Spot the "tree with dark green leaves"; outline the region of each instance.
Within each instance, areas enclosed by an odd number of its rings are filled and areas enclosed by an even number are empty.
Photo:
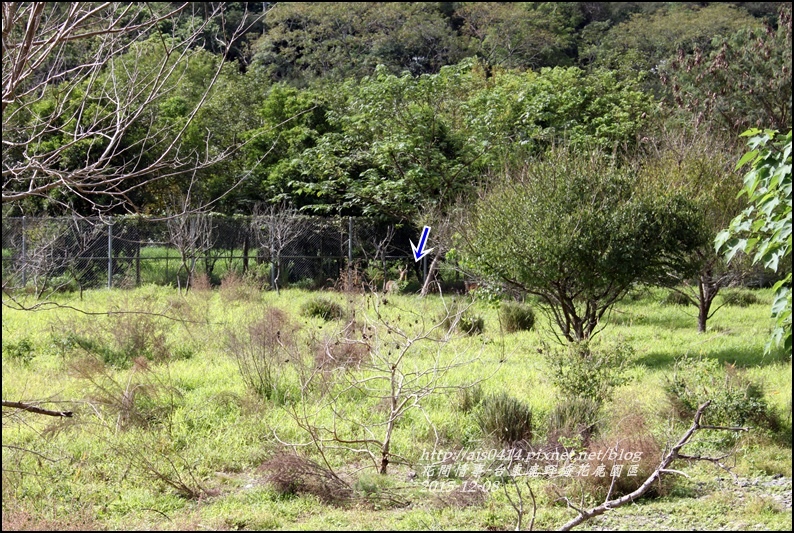
[[[643,12],[633,13],[628,20],[611,26],[607,24],[596,24],[582,31],[582,45],[580,49],[580,62],[585,65],[618,71],[623,75],[637,76],[641,72],[651,72],[667,61],[674,58],[679,50],[689,54],[697,48],[708,54],[713,38],[726,38],[741,30],[762,28],[760,22],[742,9],[727,3],[712,3],[706,6],[683,3],[672,3],[651,13]]]
[[[504,179],[487,191],[471,210],[470,219],[461,229],[461,250],[466,266],[484,277],[538,297],[566,340],[570,342],[584,341],[594,336],[604,315],[637,283],[665,283],[673,272],[694,274],[688,256],[704,243],[701,216],[695,204],[680,196],[659,197],[641,194],[635,173],[600,153],[576,151],[568,148],[555,148],[545,156],[527,161],[523,166],[506,174]]]
[[[462,42],[454,32],[449,18],[438,3],[379,3],[367,2],[345,3],[319,3],[284,2],[277,5],[266,17],[267,31],[253,45],[252,68],[264,70],[273,81],[285,81],[301,85],[320,79],[339,81],[351,77],[360,78],[373,73],[376,66],[382,63],[391,73],[398,74],[405,70],[414,75],[436,72],[444,65],[455,63],[464,57]]]

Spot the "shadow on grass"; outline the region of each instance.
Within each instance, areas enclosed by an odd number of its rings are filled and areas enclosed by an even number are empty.
[[[697,309],[694,307],[672,306],[665,306],[658,309],[650,309],[639,310],[635,308],[626,310],[614,310],[609,316],[607,323],[612,325],[628,327],[637,326],[653,326],[669,330],[680,329],[697,329]]]
[[[741,368],[759,367],[788,362],[790,355],[783,350],[778,350],[768,355],[764,354],[763,347],[745,346],[732,346],[721,349],[717,349],[704,354],[708,358],[717,360],[721,363],[729,363]],[[637,358],[636,364],[652,369],[658,369],[673,368],[677,358],[685,354],[654,350],[647,353]]]

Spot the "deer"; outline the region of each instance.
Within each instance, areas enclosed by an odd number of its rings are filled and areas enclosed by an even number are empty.
[[[465,293],[468,294],[474,291],[479,288],[480,284],[479,281],[471,280],[464,280],[464,283]]]
[[[387,281],[384,287],[384,292],[388,294],[394,294],[400,292],[400,285],[406,280],[408,268],[407,266],[403,266],[399,268],[399,276],[398,280],[391,280]]]

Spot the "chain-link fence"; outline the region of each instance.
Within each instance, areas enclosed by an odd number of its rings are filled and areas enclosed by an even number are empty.
[[[327,218],[298,216],[272,211],[258,216],[187,215],[155,220],[138,217],[94,218],[78,217],[55,218],[11,217],[2,219],[2,276],[4,289],[26,288],[39,293],[50,290],[79,290],[98,287],[131,287],[146,284],[185,286],[198,276],[204,276],[215,285],[228,275],[248,275],[271,285],[317,288],[355,279],[380,285],[396,278],[423,280],[427,266],[413,261],[409,238],[417,240],[414,229],[360,218]]]

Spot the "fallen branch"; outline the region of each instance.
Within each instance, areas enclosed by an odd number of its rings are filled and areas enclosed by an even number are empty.
[[[24,403],[8,401],[2,400],[2,407],[14,408],[38,414],[57,417],[73,417],[73,411],[58,411],[48,410]]]
[[[693,424],[680,440],[670,450],[653,473],[648,477],[638,489],[619,498],[605,501],[600,505],[588,510],[577,508],[566,498],[563,499],[569,507],[578,512],[577,516],[559,528],[559,531],[568,531],[589,519],[626,504],[632,502],[642,496],[663,473],[679,473],[668,468],[675,459],[700,460],[707,460],[714,461],[714,458],[684,455],[679,453],[697,431],[703,429],[714,429],[732,431],[748,431],[747,427],[729,427],[701,425],[700,420],[704,411],[710,404],[712,400],[708,400],[698,408],[694,416]]]

